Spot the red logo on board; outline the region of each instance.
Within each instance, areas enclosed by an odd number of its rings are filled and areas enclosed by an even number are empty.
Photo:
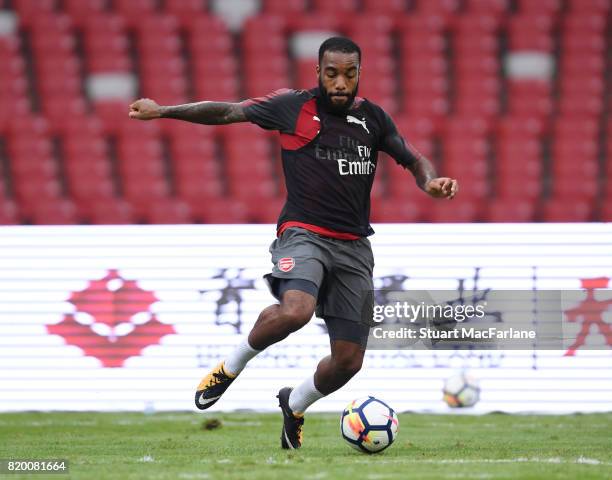
[[[145,347],[159,343],[160,339],[166,335],[176,333],[173,326],[160,323],[149,310],[151,305],[158,300],[152,292],[140,288],[134,280],[127,280],[121,277],[116,270],[110,270],[106,276],[98,280],[90,281],[86,289],[72,293],[69,302],[75,306],[77,312],[65,315],[59,324],[47,325],[47,332],[63,337],[67,344],[76,346],[82,349],[85,355],[97,358],[104,367],[122,367],[127,358],[139,355]]]
[[[607,289],[610,279],[606,277],[581,279],[581,284],[582,288],[586,289],[586,298],[577,306],[571,309],[565,311],[568,322],[574,322],[581,321],[581,329],[574,342],[568,349],[564,355],[567,356],[574,356],[577,349],[585,343],[586,338],[590,333],[592,327],[596,327],[608,346],[612,346],[612,328],[607,324],[603,318],[603,313],[607,311],[612,305],[612,300],[597,300],[594,293],[596,289]]]
[[[293,269],[295,265],[295,261],[294,258],[290,257],[284,257],[286,258],[281,258],[278,262],[278,267],[280,271],[284,272],[288,272]]]

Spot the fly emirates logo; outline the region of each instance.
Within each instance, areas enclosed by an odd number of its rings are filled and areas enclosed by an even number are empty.
[[[340,135],[339,140],[345,154],[336,156],[335,159],[338,165],[338,171],[341,176],[352,175],[369,175],[373,173],[375,169],[375,164],[370,160],[371,154],[371,148],[360,144],[354,139],[350,137]]]
[[[371,156],[371,147],[360,145],[358,141],[351,137],[343,135],[339,135],[339,148],[332,148],[317,143],[314,148],[315,158],[319,160],[332,161],[337,164],[339,174],[342,176],[353,175],[369,175],[375,173],[376,164],[370,160]]]
[[[375,164],[370,159],[371,148],[365,146],[357,145],[358,159],[352,160],[345,158],[337,158],[339,174],[343,176],[346,175],[368,175],[374,172],[375,168]]]

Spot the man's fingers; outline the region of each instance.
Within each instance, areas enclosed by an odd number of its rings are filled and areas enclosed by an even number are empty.
[[[141,98],[130,104],[130,108],[136,110],[140,109],[144,101],[149,100],[147,99]]]
[[[452,181],[451,179],[450,190],[448,195],[448,199],[450,199],[454,198],[458,190],[458,186],[457,181],[453,179]]]
[[[451,199],[456,195],[458,188],[457,180],[450,178],[443,177],[434,179],[430,182],[428,186],[429,192],[432,196],[440,198],[441,197]]]
[[[433,190],[438,191],[442,191],[443,189],[444,184],[444,180],[439,178],[433,180],[430,185]]]
[[[450,179],[444,179],[441,184],[440,187],[441,191],[445,194],[450,194],[452,186],[452,180]]]

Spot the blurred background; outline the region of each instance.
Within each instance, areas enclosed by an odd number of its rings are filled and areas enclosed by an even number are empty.
[[[0,224],[252,223],[275,223],[285,195],[277,136],[248,124],[219,127],[198,126],[176,121],[135,122],[127,120],[128,103],[141,96],[150,97],[165,105],[201,100],[238,100],[263,95],[282,87],[309,88],[316,86],[315,66],[319,42],[333,34],[349,35],[364,50],[360,94],[380,104],[392,115],[404,136],[438,165],[441,174],[459,178],[462,192],[452,203],[432,201],[416,188],[412,179],[389,159],[382,157],[373,193],[372,222],[519,222],[612,221],[612,190],[607,179],[612,170],[612,73],[611,0],[0,0]]]

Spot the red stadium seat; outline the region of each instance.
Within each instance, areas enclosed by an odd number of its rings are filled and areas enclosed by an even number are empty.
[[[267,13],[274,14],[301,14],[305,12],[308,8],[308,0],[263,0],[263,11]]]
[[[434,124],[428,118],[414,117],[409,117],[401,114],[394,117],[394,121],[400,133],[408,139],[415,137],[430,137],[434,132]]]
[[[106,4],[106,0],[63,0],[63,7],[67,14],[69,14],[72,21],[78,26],[82,25],[92,16],[100,14],[105,11]]]
[[[442,223],[464,223],[473,222],[479,220],[481,216],[481,207],[479,201],[463,196],[459,196],[451,201],[441,199],[431,203],[427,210],[426,215],[431,222]]]
[[[498,197],[487,202],[487,209],[485,219],[490,222],[506,223],[507,222],[533,222],[535,213],[535,203],[529,200],[518,197]]]
[[[582,12],[597,13],[602,15],[606,15],[610,11],[611,7],[609,0],[568,0],[568,7],[571,13],[576,12],[584,13]]]
[[[497,116],[500,112],[501,108],[498,98],[495,97],[478,99],[474,98],[462,98],[460,97],[455,99],[454,108],[455,112],[462,115],[467,115],[480,116],[490,118]]]
[[[602,202],[598,220],[604,222],[612,222],[612,198],[605,198]]]
[[[386,190],[388,194],[387,198],[393,198],[397,200],[402,199],[402,202],[413,202],[421,200],[425,194],[417,187],[410,173],[395,165],[391,165],[388,169]]]
[[[556,14],[561,10],[562,4],[561,0],[518,0],[518,7],[520,12],[526,13],[530,13],[535,12],[541,14],[541,13],[550,14]]]
[[[465,0],[464,4],[465,8],[468,13],[482,13],[490,15],[492,14],[499,15],[503,14],[508,12],[510,5],[510,0]]]
[[[287,18],[287,26],[290,31],[306,31],[310,30],[317,31],[330,31],[328,32],[340,31],[343,23],[342,18],[333,13],[327,12],[319,13],[314,14],[298,15],[293,15]]]
[[[419,0],[416,7],[417,11],[423,13],[433,13],[446,16],[449,18],[460,9],[460,0]]]
[[[265,177],[260,179],[254,178],[251,182],[247,181],[250,177],[247,177],[240,181],[230,182],[230,192],[232,197],[243,201],[248,204],[264,202],[277,196],[277,190],[276,183],[269,177],[266,179]]]
[[[563,35],[562,44],[564,58],[569,58],[569,56],[584,55],[600,55],[604,52],[606,43],[603,35],[597,33],[585,32],[568,32]]]
[[[195,176],[187,177],[176,177],[176,182],[177,192],[181,198],[188,202],[195,213],[201,210],[201,204],[209,201],[210,199],[222,197],[225,193],[225,187],[219,178],[203,178]]]
[[[20,179],[26,180],[29,178],[52,180],[58,175],[58,166],[52,157],[41,157],[33,155],[31,156],[22,156],[24,157],[14,156],[11,160],[11,170],[13,174]]]
[[[560,87],[562,97],[569,96],[569,97],[582,95],[602,98],[605,88],[604,79],[597,77],[590,78],[566,76],[560,80]]]
[[[554,197],[547,200],[544,204],[542,212],[542,220],[549,222],[586,222],[592,220],[592,205],[588,200],[574,199],[569,200],[567,197],[556,198]]]
[[[542,183],[539,178],[531,179],[527,179],[524,177],[509,177],[503,180],[496,185],[496,193],[501,197],[505,197],[520,198],[530,200],[535,200],[541,197],[542,189]]]
[[[561,97],[559,104],[560,114],[574,117],[585,116],[597,117],[602,114],[604,107],[602,100],[602,95],[595,95],[589,92],[581,92],[573,93],[570,95],[566,94]]]
[[[157,0],[114,0],[114,10],[123,17],[129,26],[136,27],[146,18],[155,14],[157,10]]]
[[[511,163],[520,166],[533,160],[540,161],[542,154],[542,146],[540,141],[533,137],[507,137],[505,138],[499,138],[496,144],[496,149],[497,159],[500,164],[504,164]]]
[[[586,117],[561,117],[556,120],[553,126],[552,132],[555,138],[560,140],[569,139],[567,140],[580,141],[586,139],[593,141],[596,141],[600,129],[598,121],[594,118],[588,116]]]
[[[89,209],[89,213],[87,217],[90,222],[94,224],[131,224],[135,222],[136,218],[135,218],[132,206],[124,200],[120,199],[102,199],[92,203]]]
[[[554,20],[546,10],[514,15],[508,19],[508,43],[509,49],[513,51],[530,50],[548,52],[552,52],[554,45],[552,34],[552,30],[554,26]],[[539,3],[539,0],[534,1]]]
[[[599,145],[595,140],[583,139],[579,139],[582,141],[575,142],[570,138],[563,138],[559,139],[556,139],[553,145],[553,153],[555,161],[566,160],[569,162],[575,162],[579,157],[580,163],[588,161],[595,162],[599,151]]]
[[[399,44],[401,48],[401,56],[409,60],[416,55],[420,55],[426,58],[428,53],[430,55],[434,54],[443,55],[447,46],[443,33],[435,30],[430,32],[425,30],[411,29],[411,24],[407,24],[405,31],[400,28],[399,37]]]
[[[543,136],[545,132],[545,124],[542,119],[536,116],[524,115],[526,116],[507,116],[499,118],[496,127],[496,134],[501,138],[505,138],[518,140],[522,138],[539,138]]]
[[[77,224],[79,220],[77,213],[77,209],[74,203],[67,199],[61,198],[51,202],[42,202],[35,205],[32,210],[31,215],[31,219],[34,224],[62,225]]]
[[[496,172],[495,179],[498,184],[507,184],[508,188],[521,182],[527,182],[525,183],[535,182],[539,185],[543,170],[543,162],[538,158],[516,161],[519,157],[513,157],[506,160],[500,159],[496,166]]]
[[[336,0],[332,2],[328,0],[313,0],[313,4],[315,11],[323,13],[331,13],[340,15],[346,13],[351,12],[355,12],[358,7],[358,0]]]
[[[483,12],[457,16],[452,19],[451,25],[455,34],[455,41],[463,39],[487,39],[492,38],[496,41],[494,34],[499,30],[501,23],[499,16],[495,15],[495,10],[488,10]]]
[[[553,178],[552,191],[555,198],[563,201],[569,203],[576,201],[585,201],[592,204],[598,193],[597,177],[595,175],[587,176],[583,175],[580,177],[573,177],[569,176],[557,178]]]
[[[371,221],[377,223],[410,223],[419,222],[422,218],[421,210],[417,203],[408,203],[403,199],[391,198],[389,199],[382,199],[372,202],[371,207]]]
[[[156,200],[151,202],[148,206],[144,214],[144,218],[147,223],[158,224],[188,224],[193,222],[190,205],[180,199],[172,198],[170,199]]]
[[[16,12],[19,14],[21,19],[33,19],[42,12],[47,13],[53,13],[57,8],[57,0],[13,0],[11,3]]]
[[[268,198],[264,201],[251,203],[249,206],[250,210],[249,214],[255,223],[269,223],[276,224],[279,216],[285,203],[285,198],[282,197]]]
[[[400,14],[405,13],[407,8],[407,4],[406,0],[364,0],[362,1],[364,12],[372,12],[391,15],[396,15]]]
[[[42,205],[57,203],[63,198],[60,184],[53,180],[28,178],[26,181],[20,180],[14,184],[14,189],[22,218],[32,221],[33,212],[36,208]]]
[[[179,19],[181,24],[186,24],[194,15],[205,14],[206,10],[206,0],[165,0],[163,4],[165,12]]]
[[[562,33],[564,41],[569,40],[569,36],[585,36],[589,37],[593,35],[600,36],[604,35],[606,28],[606,17],[600,12],[581,12],[569,15],[565,15],[562,20]]]
[[[575,77],[587,74],[595,76],[602,75],[605,70],[605,62],[602,56],[595,54],[596,55],[573,55],[570,57],[564,58],[564,60],[561,64],[561,75],[564,76],[570,75]]]
[[[4,197],[0,197],[0,225],[15,225],[20,223],[18,207],[15,202]]]
[[[122,181],[123,193],[126,199],[139,204],[145,203],[150,200],[157,199],[162,199],[168,197],[170,193],[170,189],[168,183],[164,177],[147,174],[139,177],[123,176]]]
[[[212,198],[198,205],[192,205],[194,212],[204,223],[220,224],[231,223],[247,223],[251,218],[248,206],[240,201],[223,198]]]

